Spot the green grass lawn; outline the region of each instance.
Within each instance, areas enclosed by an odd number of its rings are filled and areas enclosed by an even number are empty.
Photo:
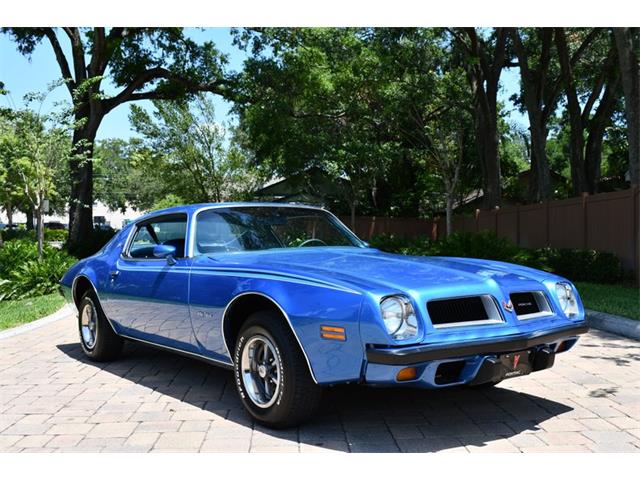
[[[640,320],[640,291],[638,288],[615,285],[609,285],[577,282],[576,285],[586,308],[598,311]]]
[[[64,304],[64,300],[60,294],[56,293],[38,297],[21,300],[4,301],[0,302],[0,330],[2,330],[30,322],[51,314],[61,308]]]

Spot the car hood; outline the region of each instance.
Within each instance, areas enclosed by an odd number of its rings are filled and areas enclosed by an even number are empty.
[[[492,284],[512,289],[519,284],[523,285],[559,278],[549,273],[522,266],[490,260],[450,257],[421,257],[392,254],[369,248],[312,247],[297,249],[277,249],[255,252],[230,253],[211,255],[203,262],[214,268],[228,267],[295,276],[365,290],[393,291],[422,290],[433,286],[448,287]]]

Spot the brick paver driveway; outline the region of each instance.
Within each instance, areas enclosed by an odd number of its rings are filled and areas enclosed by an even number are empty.
[[[272,431],[253,424],[244,413],[234,390],[231,373],[205,364],[140,346],[127,345],[123,359],[109,364],[93,364],[84,358],[77,341],[74,319],[69,317],[38,329],[0,340],[0,451],[118,451],[135,452],[158,451],[299,452],[318,451],[362,452],[500,451],[505,452],[564,451],[640,451],[640,343],[595,331],[584,337],[574,350],[559,356],[554,369],[505,382],[504,386],[482,391],[465,388],[436,391],[342,387],[329,391],[323,412],[309,425],[286,431]]]

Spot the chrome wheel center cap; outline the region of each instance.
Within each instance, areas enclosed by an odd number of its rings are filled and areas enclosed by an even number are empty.
[[[258,368],[258,373],[261,378],[264,378],[266,375],[267,371],[265,366],[263,365],[259,365]]]

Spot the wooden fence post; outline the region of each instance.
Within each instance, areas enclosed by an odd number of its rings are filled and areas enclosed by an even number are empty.
[[[588,218],[587,205],[589,193],[583,191],[582,196],[582,204],[583,226],[583,231],[582,233],[583,237],[582,242],[584,250],[588,249]]]
[[[520,204],[516,205],[516,246],[520,246],[521,242],[520,227]]]

